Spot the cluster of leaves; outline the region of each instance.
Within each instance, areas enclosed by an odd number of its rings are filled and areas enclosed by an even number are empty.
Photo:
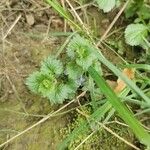
[[[97,59],[95,54],[94,53],[94,48],[90,42],[91,41],[86,40],[78,35],[75,35],[68,45],[67,50],[67,56],[68,56],[66,64],[64,64],[53,56],[50,56],[44,60],[41,64],[41,66],[40,71],[37,71],[31,74],[27,79],[26,84],[31,91],[44,97],[48,98],[52,104],[55,103],[62,103],[65,99],[69,99],[73,97],[77,90],[79,86],[86,86],[87,79],[86,74],[87,69],[91,66],[92,66],[98,71],[100,71],[100,64]]]
[[[31,91],[44,97],[47,97],[51,102],[52,103],[62,103],[64,99],[68,98],[69,94],[72,93],[73,93],[73,86],[71,86],[71,81],[66,81],[68,83],[64,83],[63,79],[62,81],[61,78],[61,76],[64,70],[63,65],[61,61],[52,56],[50,56],[42,62],[41,65],[40,71],[37,71],[33,73],[27,78],[26,83],[26,84]]]
[[[125,39],[126,43],[132,46],[140,46],[148,51],[146,51],[150,56],[149,48],[150,50],[150,44],[149,40],[150,32],[150,11],[149,7],[146,3],[146,1],[142,0],[132,0],[128,5],[125,11],[125,15],[127,19],[129,19],[133,20],[133,18],[135,18],[133,22],[126,27],[125,32]],[[122,1],[120,0],[96,0],[97,3],[100,9],[101,9],[105,12],[109,12],[110,11]]]

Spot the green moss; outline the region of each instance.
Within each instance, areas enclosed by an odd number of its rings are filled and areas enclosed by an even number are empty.
[[[106,131],[107,130],[100,129],[91,136],[85,143],[80,146],[79,150],[102,150],[117,150],[115,149],[123,150],[127,150],[132,148],[130,147],[111,134]],[[60,135],[63,137],[61,138],[66,138],[71,132],[72,131],[79,126],[81,122],[85,120],[86,118],[81,115],[82,114],[77,114],[77,116],[73,118],[73,122],[69,124],[68,125],[67,127],[63,128],[60,131]],[[112,124],[108,126],[112,130],[123,138],[128,140],[128,141],[132,143],[134,140],[133,134],[131,134],[129,129],[120,125],[116,124]],[[68,150],[74,150],[90,133],[91,135],[92,130],[89,130],[91,131],[84,133],[86,134],[79,135],[77,139],[76,140],[71,142],[68,146]],[[88,113],[91,111],[87,110],[86,113]]]

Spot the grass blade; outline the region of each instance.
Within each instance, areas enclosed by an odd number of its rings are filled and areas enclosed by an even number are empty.
[[[144,70],[142,69],[150,71],[150,65],[146,64],[126,64],[128,65],[123,65],[123,67],[132,68],[141,69]]]
[[[114,92],[109,86],[106,82],[96,71],[93,67],[90,67],[88,70],[88,71],[91,76],[95,81],[102,92],[106,97],[115,109],[119,114],[124,121],[128,124],[135,134],[139,139],[142,143],[148,146],[150,146],[150,136],[141,125],[139,121],[135,118],[133,113],[130,111],[129,110],[121,101]]]
[[[102,63],[110,69],[113,73],[121,78],[124,82],[142,98],[148,103],[149,106],[150,104],[150,98],[145,95],[143,91],[136,86],[134,82],[129,79],[124,74],[123,75],[121,71],[108,60],[102,55],[100,51],[96,50],[95,51],[95,52],[100,62]]]
[[[78,29],[81,30],[82,30],[81,27],[72,20],[71,14],[60,5],[57,0],[46,0],[48,4],[49,4],[63,17],[67,20]]]

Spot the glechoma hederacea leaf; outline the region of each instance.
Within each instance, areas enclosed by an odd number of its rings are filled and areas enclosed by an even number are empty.
[[[125,37],[126,43],[132,46],[136,46],[141,45],[144,43],[144,39],[142,38],[146,38],[148,34],[148,27],[142,24],[131,24],[129,25],[128,25],[125,31]]]

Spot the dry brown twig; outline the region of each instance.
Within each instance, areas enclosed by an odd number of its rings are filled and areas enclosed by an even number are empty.
[[[68,31],[67,30],[67,22],[65,18],[64,20],[64,32]],[[66,9],[65,3],[64,0],[61,0],[61,3],[64,9]]]
[[[107,35],[114,25],[120,16],[123,12],[127,6],[130,0],[127,0],[126,2],[120,10],[111,23],[105,32],[100,39],[100,41],[95,45],[99,46],[100,45],[102,41],[104,41]]]
[[[7,73],[6,75],[5,75],[12,88],[12,90],[13,90],[15,94],[17,99],[18,99],[20,103],[22,108],[26,114],[28,114],[27,110],[26,110],[24,105],[21,99],[15,86],[12,82],[9,76],[8,75]]]
[[[10,27],[7,31],[6,33],[2,38],[2,40],[5,40],[8,35],[17,23],[20,19],[21,18],[21,14],[19,14],[15,21],[14,21]]]
[[[72,11],[73,12],[71,12],[73,16],[75,16],[84,30],[88,35],[90,35],[90,31],[88,29],[84,24],[82,20],[72,5],[69,1],[70,0],[66,0],[67,4],[68,4]]]

